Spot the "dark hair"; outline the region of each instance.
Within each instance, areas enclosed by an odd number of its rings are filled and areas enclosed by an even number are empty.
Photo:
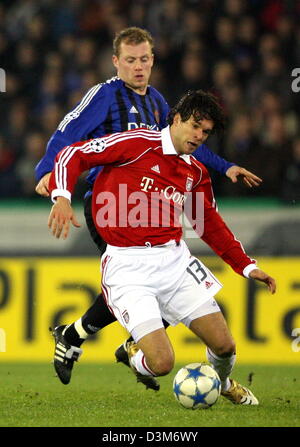
[[[144,42],[149,42],[152,51],[154,44],[153,39],[150,33],[146,30],[136,27],[131,27],[124,29],[117,34],[116,35],[113,42],[113,54],[119,57],[120,53],[120,46],[122,42],[129,44],[137,45]]]
[[[170,126],[173,122],[175,114],[179,113],[181,117],[182,121],[187,121],[192,115],[196,122],[205,119],[213,120],[214,125],[213,132],[224,131],[225,125],[225,116],[222,108],[218,102],[217,98],[213,94],[200,90],[195,91],[190,91],[182,97],[176,105],[170,110],[167,121]]]

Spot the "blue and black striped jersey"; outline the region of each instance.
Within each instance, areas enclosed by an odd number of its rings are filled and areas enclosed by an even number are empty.
[[[167,118],[169,107],[163,96],[154,88],[149,85],[145,95],[139,95],[125,85],[124,81],[117,77],[113,77],[105,82],[94,86],[88,91],[79,104],[63,118],[54,134],[49,140],[45,154],[36,167],[36,176],[37,180],[41,179],[45,174],[52,171],[55,157],[62,148],[78,141],[101,137],[107,134],[143,127],[148,129],[159,130],[167,126]],[[232,164],[221,158],[209,150],[206,146],[202,145],[193,154],[200,162],[224,174]],[[92,169],[87,177],[87,181],[92,185],[101,167]]]

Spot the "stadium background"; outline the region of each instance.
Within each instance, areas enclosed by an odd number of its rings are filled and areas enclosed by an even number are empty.
[[[171,106],[189,88],[209,89],[218,95],[226,110],[229,130],[223,140],[211,139],[208,145],[222,156],[253,171],[264,179],[263,185],[257,190],[246,189],[242,184],[235,185],[212,171],[216,197],[221,213],[251,256],[259,260],[259,265],[278,280],[278,293],[272,297],[265,289],[236,275],[203,244],[195,238],[189,236],[186,241],[194,254],[201,257],[225,285],[218,297],[238,345],[239,362],[298,363],[300,354],[297,338],[300,334],[300,206],[300,127],[299,123],[300,93],[292,90],[292,70],[300,65],[300,1],[223,0],[181,1],[121,1],[45,0],[2,0],[0,6],[0,66],[6,71],[6,91],[0,94],[0,362],[17,360],[51,361],[54,346],[47,328],[59,323],[71,322],[80,316],[97,294],[100,282],[99,265],[95,249],[85,229],[81,200],[85,187],[83,178],[77,188],[75,206],[83,228],[72,232],[68,241],[56,241],[48,234],[47,221],[50,203],[35,194],[34,166],[44,153],[46,143],[65,113],[71,109],[91,86],[115,74],[111,61],[111,42],[117,30],[134,25],[147,28],[155,37],[155,62],[150,83],[163,93]],[[85,345],[82,361],[112,361],[114,349],[125,338],[124,330],[115,323]],[[204,353],[203,347],[183,327],[168,330],[174,341],[177,361],[193,361]]]

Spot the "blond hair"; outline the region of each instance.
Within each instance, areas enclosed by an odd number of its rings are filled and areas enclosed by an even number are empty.
[[[122,42],[133,45],[137,45],[144,42],[149,42],[152,51],[154,44],[153,39],[151,35],[147,30],[136,27],[131,27],[124,29],[118,33],[113,41],[113,54],[119,58],[120,52],[120,46]]]

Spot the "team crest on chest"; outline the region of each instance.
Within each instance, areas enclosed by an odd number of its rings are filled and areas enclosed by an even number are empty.
[[[186,191],[191,191],[193,184],[193,178],[189,176],[187,176],[186,183]]]

